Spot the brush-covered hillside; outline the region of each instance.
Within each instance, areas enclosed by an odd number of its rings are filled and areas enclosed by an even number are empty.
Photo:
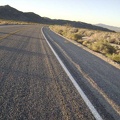
[[[98,52],[115,61],[119,63],[120,63],[120,33],[110,32],[105,32],[98,30],[93,30],[85,29],[75,28],[67,25],[65,26],[50,26],[51,29],[61,35],[67,38],[75,41],[83,45],[96,52]]]

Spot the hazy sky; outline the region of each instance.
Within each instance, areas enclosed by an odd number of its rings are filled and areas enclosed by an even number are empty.
[[[120,0],[0,0],[0,6],[3,5],[7,5],[7,4],[19,10],[26,12],[34,12],[38,14],[43,17],[48,17],[54,19],[63,19],[79,21],[85,22],[93,24],[101,23],[109,25],[116,26],[120,27]]]

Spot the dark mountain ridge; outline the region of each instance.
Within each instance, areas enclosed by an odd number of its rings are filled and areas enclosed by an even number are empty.
[[[111,30],[110,30],[106,28],[104,28],[90,24],[82,22],[79,22],[67,20],[62,20],[52,19],[44,17],[42,17],[32,12],[25,12],[27,13],[18,10],[8,5],[4,5],[6,6],[0,6],[0,19],[11,20],[19,21],[30,22],[39,23],[46,24],[50,24],[55,25],[53,24],[59,25],[63,25],[68,24],[74,27],[83,28],[91,29],[95,30],[99,30],[113,32],[115,31]]]
[[[8,5],[4,6],[0,6],[0,19],[10,20],[23,21],[31,22],[35,22],[40,23],[38,22],[43,21],[43,18],[40,16],[36,14],[31,12],[26,13],[16,10],[18,9],[13,8]]]

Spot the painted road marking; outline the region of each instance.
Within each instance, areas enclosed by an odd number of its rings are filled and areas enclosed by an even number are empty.
[[[88,98],[80,87],[77,83],[73,77],[70,73],[69,71],[64,64],[55,51],[52,47],[49,42],[45,36],[43,32],[43,26],[41,30],[44,37],[49,46],[54,54],[61,65],[68,76],[72,82],[75,87],[78,91],[81,96],[88,107],[95,118],[97,120],[103,120],[99,113],[97,111]]]

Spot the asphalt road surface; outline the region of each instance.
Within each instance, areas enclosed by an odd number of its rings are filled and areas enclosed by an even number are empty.
[[[49,42],[79,86],[80,86],[90,101],[101,116],[103,120],[120,120],[120,70],[110,65],[102,60],[70,42],[54,33],[49,28],[45,27],[42,29],[43,25],[14,26],[13,26],[0,26],[0,120],[95,120],[95,118],[91,111],[86,104],[66,73],[53,53],[45,39],[46,37]],[[41,28],[43,31],[45,38],[42,33]]]
[[[37,25],[37,26],[30,25],[28,26],[1,26],[0,29],[0,120],[95,120],[94,116],[88,108],[88,107],[85,103],[65,72],[58,61],[48,45],[41,31],[42,26]],[[44,29],[44,32],[48,33],[49,29]]]
[[[89,99],[94,106],[102,117],[103,119],[114,120],[120,120],[120,70],[116,68],[90,53],[75,45],[74,44],[51,31],[49,28],[45,27],[43,29],[43,33],[44,33],[47,39],[54,49],[59,56],[62,61],[67,68],[78,84],[82,89]]]

